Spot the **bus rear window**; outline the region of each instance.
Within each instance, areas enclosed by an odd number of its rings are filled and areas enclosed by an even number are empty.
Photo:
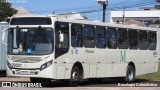
[[[26,17],[24,18],[15,18],[11,19],[11,21],[10,25],[51,25],[52,23],[50,18],[40,17]]]

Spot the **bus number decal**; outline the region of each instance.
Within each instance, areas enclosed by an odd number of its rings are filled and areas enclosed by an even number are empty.
[[[75,48],[71,50],[71,54],[73,55],[76,54],[77,55],[78,54],[78,50],[79,49]]]
[[[121,62],[126,62],[126,51],[119,51],[121,52],[120,61]]]
[[[11,66],[14,68],[17,68],[22,67],[22,64],[14,63],[13,62]]]
[[[79,49],[75,48],[75,54],[78,54],[78,50]]]

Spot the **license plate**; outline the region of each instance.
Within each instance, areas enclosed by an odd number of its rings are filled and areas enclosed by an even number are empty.
[[[23,75],[29,75],[30,73],[30,71],[26,71],[25,69],[25,71],[23,70],[19,72]]]

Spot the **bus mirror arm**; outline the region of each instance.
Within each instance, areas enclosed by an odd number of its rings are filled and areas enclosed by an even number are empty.
[[[9,46],[5,43],[5,32],[9,29],[7,28],[3,30],[2,31],[1,43],[5,45],[5,46]]]

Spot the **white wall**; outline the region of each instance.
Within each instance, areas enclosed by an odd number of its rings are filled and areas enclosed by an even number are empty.
[[[2,38],[2,31],[9,26],[7,25],[9,24],[4,23],[0,23],[0,70],[6,70],[6,61],[7,63],[6,56],[6,49],[7,51],[5,44],[4,46],[1,42]],[[7,37],[6,35],[5,39]]]
[[[137,19],[142,19],[146,20],[147,19],[151,20],[160,19],[160,10],[156,10],[152,11],[125,11],[125,17],[127,18],[131,18],[129,19],[133,18],[134,21],[135,17]],[[110,20],[111,24],[112,23],[114,19],[114,22],[116,18],[122,18],[123,16],[123,11],[111,11]]]

